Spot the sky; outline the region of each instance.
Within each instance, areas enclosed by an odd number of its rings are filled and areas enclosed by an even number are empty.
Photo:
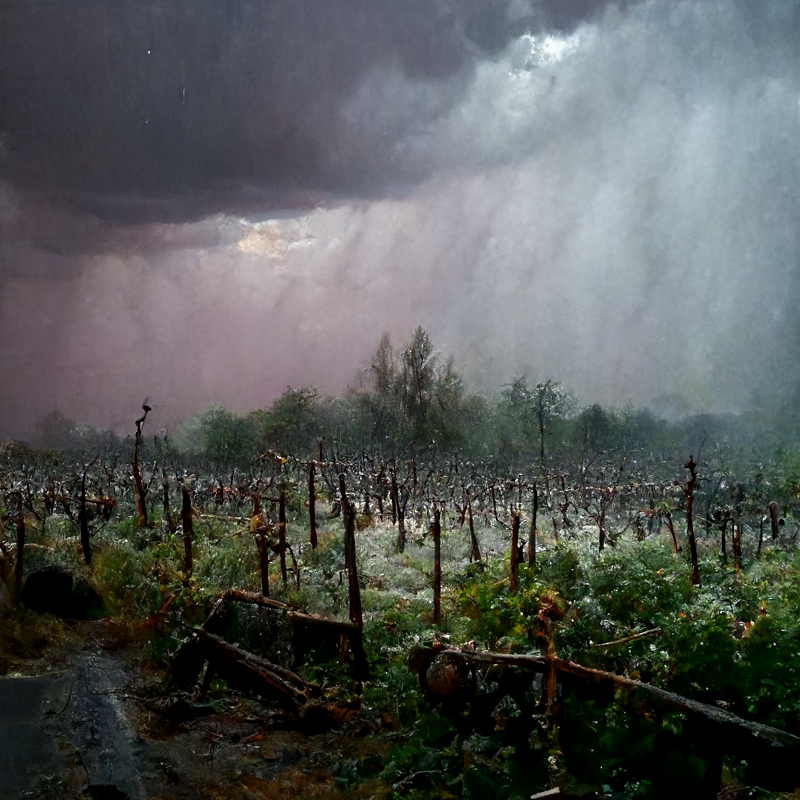
[[[147,395],[157,427],[217,404],[240,410],[267,406],[290,385],[339,394],[357,381],[384,330],[398,348],[420,324],[475,389],[496,390],[517,375],[560,381],[584,403],[647,405],[660,413],[733,411],[796,398],[800,373],[800,5],[792,0],[629,0],[336,0],[0,0],[0,436],[26,438],[53,409],[91,425],[129,432]]]

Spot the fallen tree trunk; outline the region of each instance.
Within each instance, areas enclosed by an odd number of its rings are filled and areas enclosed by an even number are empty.
[[[725,736],[725,751],[752,759],[755,745],[765,745],[776,755],[780,754],[782,758],[792,760],[795,755],[800,754],[800,737],[770,726],[743,719],[732,713],[716,706],[700,702],[636,680],[601,670],[585,667],[572,661],[528,655],[501,654],[489,652],[474,652],[458,649],[418,648],[409,655],[409,666],[416,669],[420,675],[421,684],[425,686],[424,675],[436,658],[444,658],[456,663],[520,667],[543,673],[552,665],[557,672],[597,682],[609,682],[616,686],[647,692],[665,704],[687,715],[711,724]]]
[[[288,710],[298,713],[317,688],[291,671],[229,643],[220,637],[210,633],[201,628],[189,628],[198,638],[204,646],[203,651],[209,662],[208,670],[218,673],[231,683],[254,691],[268,699],[275,701]],[[207,670],[206,681],[211,681]]]
[[[367,678],[367,665],[363,645],[363,635],[361,627],[353,622],[327,619],[319,616],[293,610],[287,605],[279,601],[264,597],[256,593],[242,590],[228,590],[221,595],[224,600],[253,604],[285,612],[292,624],[296,639],[296,650],[299,656],[305,652],[308,638],[304,630],[308,628],[315,628],[333,635],[346,638],[354,659],[354,677],[359,681]]]
[[[715,724],[723,726],[733,732],[746,735],[767,743],[772,747],[788,749],[800,753],[800,738],[788,732],[759,723],[743,719],[719,707],[700,702],[648,684],[601,670],[585,667],[574,662],[556,659],[555,664],[559,671],[600,682],[607,681],[619,686],[646,691],[666,704],[688,715],[698,715]]]
[[[287,716],[285,721],[290,721],[308,735],[323,732],[331,728],[354,722],[359,718],[361,703],[360,698],[343,704],[320,696],[322,692],[320,687],[305,680],[291,670],[247,651],[200,627],[185,626],[195,637],[180,650],[173,665],[173,677],[178,685],[187,689],[197,683],[203,664],[207,664],[200,693],[206,692],[214,675],[218,674],[232,686],[249,691],[279,705]],[[211,622],[223,602],[220,598],[205,623]]]

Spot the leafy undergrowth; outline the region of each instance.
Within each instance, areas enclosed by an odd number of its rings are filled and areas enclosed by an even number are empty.
[[[769,549],[737,571],[708,550],[701,559],[702,587],[692,587],[689,563],[663,538],[618,537],[617,544],[598,555],[593,533],[557,543],[543,540],[533,569],[522,563],[515,591],[510,585],[507,530],[488,524],[478,531],[485,563],[469,564],[469,535],[455,523],[445,527],[442,548],[444,583],[442,622],[432,625],[433,546],[420,519],[402,553],[397,553],[395,527],[377,522],[356,534],[364,614],[364,642],[371,678],[360,687],[353,680],[348,660],[330,652],[311,653],[300,670],[304,677],[361,700],[361,724],[298,743],[293,756],[271,758],[285,733],[275,733],[267,722],[235,774],[220,776],[215,790],[229,797],[522,798],[555,785],[592,797],[633,798],[689,796],[711,768],[680,714],[652,707],[635,694],[563,682],[560,714],[551,725],[543,711],[541,681],[514,669],[488,667],[476,676],[477,691],[468,701],[427,702],[405,660],[413,646],[437,642],[509,653],[540,654],[551,637],[559,657],[637,679],[800,735],[800,554]],[[195,531],[195,570],[189,578],[182,571],[183,539],[159,526],[141,531],[128,518],[108,526],[95,536],[93,565],[77,567],[78,538],[71,524],[53,519],[44,533],[32,528],[29,570],[44,564],[64,564],[91,583],[104,597],[116,637],[108,646],[135,649],[137,669],[150,676],[150,692],[170,693],[169,665],[187,634],[181,623],[201,624],[220,592],[231,587],[259,592],[258,555],[246,520],[198,519]],[[289,558],[289,583],[284,587],[276,561],[271,566],[273,595],[307,611],[346,619],[347,588],[340,524],[331,520],[312,551],[298,522],[289,525],[298,570]],[[0,629],[0,674],[39,673],[63,664],[90,629],[18,606],[6,610]],[[726,797],[779,797],[756,786],[752,764],[728,756],[722,768]],[[214,682],[211,699],[231,696],[225,684]],[[231,719],[261,713],[250,706]],[[247,631],[242,627],[237,640],[246,645]],[[202,730],[196,720],[182,732]]]

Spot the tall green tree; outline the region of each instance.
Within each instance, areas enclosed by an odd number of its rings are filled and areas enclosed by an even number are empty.
[[[289,452],[295,455],[310,455],[315,454],[318,440],[323,437],[324,424],[322,420],[321,408],[322,402],[315,387],[304,387],[299,389],[289,388],[275,401],[267,412],[259,412],[258,417],[260,425],[260,450],[273,449],[282,453]]]
[[[423,433],[437,379],[439,357],[427,333],[422,327],[418,326],[404,349],[402,357],[402,399],[404,416],[415,433]]]
[[[554,438],[563,439],[566,431],[561,429],[575,407],[575,399],[558,383],[548,380],[530,387],[524,375],[514,379],[504,390],[502,399],[498,406],[498,423],[501,439],[506,455],[519,460],[535,459],[542,472],[547,467],[550,444]]]

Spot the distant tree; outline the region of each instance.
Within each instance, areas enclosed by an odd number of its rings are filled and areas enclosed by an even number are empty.
[[[467,412],[465,384],[460,375],[454,371],[451,364],[447,364],[437,374],[425,423],[427,439],[433,441],[445,450],[450,450],[464,445],[468,436],[466,422]]]
[[[612,449],[616,443],[613,439],[615,420],[613,414],[606,411],[598,404],[593,404],[581,412],[575,421],[575,431],[585,460],[593,455]]]
[[[252,421],[259,427],[260,450],[273,449],[282,453],[291,453],[296,456],[312,454],[322,433],[323,426],[320,420],[320,409],[321,401],[317,389],[313,387],[305,387],[296,389],[289,387],[273,404],[268,411],[252,414]]]
[[[40,447],[64,449],[70,447],[72,436],[72,432],[77,423],[58,410],[54,410],[39,419],[36,424],[35,431],[35,441]]]
[[[396,362],[391,343],[388,333],[384,332],[381,336],[370,366],[370,372],[375,394],[381,398],[388,398],[393,395],[396,385]]]
[[[530,387],[525,376],[516,377],[504,390],[503,397],[498,409],[500,426],[504,431],[505,445],[509,452],[518,458],[527,458],[536,455],[540,470],[545,471],[547,459],[548,442],[555,432],[558,422],[566,419],[575,407],[575,400],[560,384],[550,380]]]
[[[214,469],[224,469],[233,465],[244,466],[259,453],[259,434],[258,417],[253,414],[237,414],[219,406],[214,406],[187,424],[186,438],[190,447],[209,462]]]
[[[544,471],[546,458],[546,437],[551,433],[554,422],[565,417],[574,409],[575,399],[559,384],[550,380],[535,386],[532,393],[533,406],[540,446],[539,457],[540,468]]]
[[[407,443],[411,441],[424,446],[434,442],[445,448],[464,444],[462,413],[466,408],[466,394],[463,380],[453,367],[452,359],[446,362],[435,348],[427,332],[418,326],[409,340],[399,353],[394,353],[388,334],[383,334],[373,355],[363,390],[354,393],[350,400],[370,430],[364,432],[372,444],[384,447],[390,443],[395,451],[402,442]]]
[[[404,415],[411,425],[414,432],[423,432],[437,379],[438,356],[426,331],[421,327],[417,327],[403,352],[402,365],[402,399]]]
[[[109,451],[119,446],[119,436],[108,430],[99,430],[88,424],[78,422],[66,416],[61,412],[57,410],[49,413],[39,419],[35,425],[34,440],[37,446],[43,448],[77,452],[100,451]]]
[[[350,398],[361,421],[359,433],[365,446],[385,446],[387,440],[396,440],[403,437],[403,414],[401,398],[402,385],[400,360],[395,356],[388,333],[383,333],[370,362],[366,391],[356,392]]]

